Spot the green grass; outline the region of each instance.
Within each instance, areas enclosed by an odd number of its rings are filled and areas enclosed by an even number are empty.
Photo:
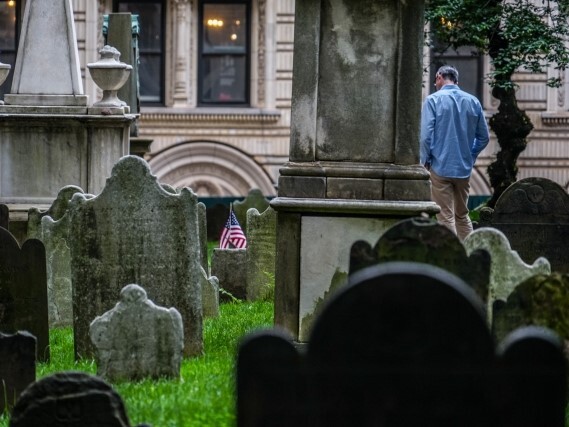
[[[239,342],[242,337],[255,329],[271,327],[273,323],[273,304],[269,302],[235,302],[220,305],[220,314],[218,318],[204,319],[204,356],[183,360],[180,380],[167,380],[112,383],[112,385],[124,400],[131,424],[147,423],[155,427],[165,427],[214,426],[219,427],[235,425],[235,362]],[[50,330],[51,359],[50,363],[39,363],[36,370],[38,379],[52,373],[71,370],[78,370],[95,374],[96,366],[93,360],[74,361],[72,329],[68,328]],[[8,416],[0,416],[0,427],[8,427]]]

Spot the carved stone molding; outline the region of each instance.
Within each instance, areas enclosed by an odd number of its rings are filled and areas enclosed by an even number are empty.
[[[255,110],[248,112],[240,112],[232,111],[222,112],[202,111],[197,109],[193,111],[176,112],[171,110],[143,112],[141,114],[141,119],[143,122],[156,121],[184,123],[193,122],[215,122],[226,123],[230,122],[235,123],[275,123],[280,119],[281,115],[279,111],[267,111]]]
[[[258,3],[258,105],[264,105],[265,101],[265,67],[266,33],[266,0],[259,0]]]

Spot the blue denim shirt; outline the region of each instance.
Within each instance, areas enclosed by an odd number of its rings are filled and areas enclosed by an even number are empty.
[[[441,89],[427,97],[423,105],[421,121],[420,152],[420,160],[422,165],[429,166],[438,175],[443,177],[462,178],[470,177],[474,163],[480,152],[485,148],[489,141],[489,131],[482,107],[477,98],[463,91],[456,85],[445,85]]]

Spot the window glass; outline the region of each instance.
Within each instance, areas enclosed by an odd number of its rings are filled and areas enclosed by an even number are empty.
[[[247,45],[246,28],[246,6],[242,4],[205,4],[203,18],[204,43],[203,50],[204,53],[228,52],[245,53]]]
[[[243,103],[246,101],[245,84],[246,76],[245,57],[238,57],[226,55],[224,56],[205,57],[203,66],[204,74],[202,82],[204,102],[234,102]]]
[[[449,49],[442,53],[433,51],[431,60],[430,73],[430,83],[434,82],[435,75],[440,66],[445,65],[451,65],[457,68],[459,75],[459,87],[463,90],[477,97],[482,102],[483,77],[482,76],[482,59],[480,55],[473,54],[474,48],[464,47],[458,50]],[[435,92],[436,89],[432,83],[430,89],[430,93]]]
[[[211,0],[202,2],[200,12],[201,13],[199,75],[199,104],[218,105],[245,104],[249,103],[249,14],[250,6],[248,1],[240,0]]]

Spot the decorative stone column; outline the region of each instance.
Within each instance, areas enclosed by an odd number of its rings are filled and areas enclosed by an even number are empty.
[[[278,211],[275,322],[289,330],[300,341],[307,340],[313,317],[321,304],[335,288],[346,284],[351,244],[360,239],[374,245],[382,233],[394,223],[405,218],[438,211],[438,206],[430,201],[430,184],[428,172],[419,164],[419,135],[421,100],[423,21],[424,0],[296,0],[291,138],[289,162],[280,170],[278,196],[270,205]]]
[[[174,72],[174,91],[173,95],[174,107],[187,107],[189,102],[188,83],[189,78],[188,74],[189,70],[189,57],[190,49],[189,42],[191,39],[189,30],[190,26],[188,21],[191,14],[191,3],[187,0],[174,0],[175,12],[175,29],[174,33],[176,37],[175,43]]]

